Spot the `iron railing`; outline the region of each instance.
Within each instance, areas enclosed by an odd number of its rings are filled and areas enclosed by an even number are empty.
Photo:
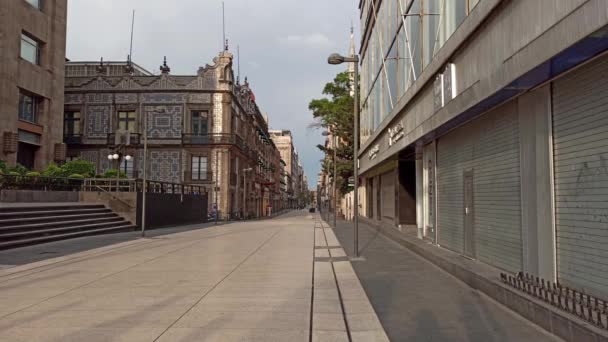
[[[83,185],[84,179],[60,178],[37,176],[6,175],[1,175],[0,178],[0,189],[5,190],[26,190],[49,191],[79,191]]]
[[[584,320],[598,327],[608,330],[608,301],[576,290],[560,284],[547,281],[541,278],[532,276],[526,273],[519,272],[515,275],[510,275],[503,273],[500,274],[502,282],[520,291],[524,292],[568,313],[575,315]]]
[[[115,191],[122,192],[143,192],[143,180],[139,179],[104,179],[94,178],[84,180],[83,191],[96,191],[100,190],[111,192]],[[146,180],[146,192],[149,193],[185,194],[190,195],[195,195],[206,194],[206,190],[204,186],[155,181]]]
[[[204,172],[199,174],[195,175],[190,171],[186,171],[185,173],[184,171],[184,180],[185,182],[194,183],[209,183],[213,182],[213,172],[211,171]]]
[[[207,134],[182,134],[182,144],[187,145],[207,145],[230,144],[237,144],[236,140],[237,136],[235,134],[227,133],[209,133]]]
[[[137,146],[142,144],[142,135],[138,133],[130,133],[129,136],[129,145],[132,146]],[[116,146],[116,133],[109,133],[107,137],[107,144],[110,146]]]
[[[83,135],[79,134],[65,134],[63,140],[65,144],[72,145],[78,145],[83,143]]]

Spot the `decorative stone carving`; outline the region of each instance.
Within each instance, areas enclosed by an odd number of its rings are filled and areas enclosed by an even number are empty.
[[[94,105],[89,105],[87,109],[86,119],[87,121],[87,129],[86,133],[88,138],[106,138],[108,133],[110,132],[110,119],[111,111],[110,106]]]
[[[118,104],[138,103],[138,98],[137,94],[130,94],[119,93],[115,94],[115,102]]]
[[[144,110],[147,114],[146,115],[148,122],[148,137],[152,139],[157,138],[166,138],[181,139],[182,133],[183,109],[183,105],[165,105],[161,106],[145,106]]]
[[[166,182],[181,183],[181,155],[180,151],[149,151],[149,161],[150,175],[149,179],[153,180]]]

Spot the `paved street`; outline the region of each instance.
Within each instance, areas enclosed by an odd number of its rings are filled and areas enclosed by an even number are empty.
[[[360,223],[360,242],[361,253],[365,258],[365,262],[355,262],[353,266],[389,338],[394,341],[463,341],[478,342],[501,341],[561,341],[475,290],[439,268],[381,234],[364,223]],[[338,220],[337,238],[350,256],[353,238],[352,222]]]
[[[298,211],[273,220],[239,223],[120,243],[63,257],[0,270],[0,341],[310,341],[387,341],[386,336],[349,262],[344,260],[344,253],[330,229],[315,228],[315,220],[306,213]]]

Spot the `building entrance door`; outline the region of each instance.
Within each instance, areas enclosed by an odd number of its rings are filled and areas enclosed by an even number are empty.
[[[30,170],[34,169],[35,161],[35,156],[38,146],[19,142],[18,147],[17,162],[25,167]]]
[[[469,257],[476,258],[475,241],[474,212],[474,199],[473,194],[474,188],[473,171],[465,171],[464,174],[464,240],[464,254]]]

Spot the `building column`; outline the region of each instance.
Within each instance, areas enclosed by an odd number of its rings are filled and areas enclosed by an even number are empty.
[[[538,89],[523,95],[518,99],[518,107],[520,138],[521,205],[522,227],[523,271],[537,275],[544,279],[556,281],[556,248],[553,179],[551,113],[551,89],[549,84]]]
[[[424,202],[423,185],[423,155],[421,146],[416,146],[415,168],[416,188],[416,216],[417,236],[419,239],[423,239],[424,221],[424,213],[423,206]]]

